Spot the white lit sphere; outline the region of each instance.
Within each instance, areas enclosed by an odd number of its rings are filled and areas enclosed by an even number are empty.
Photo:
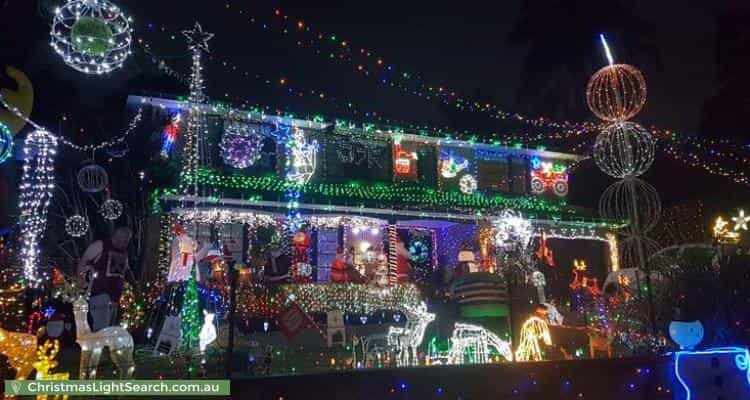
[[[645,236],[629,236],[620,241],[619,246],[620,265],[622,269],[633,268],[643,269],[645,267],[644,262],[648,262],[651,257],[659,251],[661,247],[658,242]]]
[[[604,173],[619,179],[639,176],[646,172],[653,163],[655,156],[655,144],[651,134],[639,125],[631,122],[616,122],[605,129],[600,133],[595,142],[593,154],[597,165]]]
[[[117,200],[113,199],[108,199],[103,202],[100,208],[100,212],[103,217],[108,220],[115,220],[119,218],[122,214],[124,208],[121,202]]]
[[[132,32],[131,25],[132,20],[123,14],[119,8],[108,0],[71,0],[56,10],[51,29],[51,46],[63,59],[66,64],[81,72],[89,74],[105,74],[121,67],[124,62],[131,53]]]
[[[462,193],[469,195],[473,194],[477,188],[477,183],[476,178],[472,175],[467,174],[462,177],[459,182],[459,187]]]
[[[661,213],[661,202],[657,191],[653,186],[642,180],[635,178],[631,178],[618,181],[611,185],[600,198],[599,209],[601,217],[608,219],[627,222],[627,226],[620,231],[626,235],[640,235],[652,229],[657,223]]]
[[[99,165],[95,164],[89,164],[80,169],[77,175],[77,182],[80,189],[87,193],[97,193],[105,189],[108,185],[108,175],[105,169]]]
[[[642,73],[635,67],[625,64],[607,65],[594,74],[588,84],[586,93],[587,103],[591,111],[600,119],[613,122],[627,120],[638,114],[646,102],[647,92],[645,80]]]
[[[80,215],[74,215],[66,219],[65,225],[65,229],[67,233],[71,236],[76,238],[83,237],[88,231],[89,227],[89,223],[87,219]]]

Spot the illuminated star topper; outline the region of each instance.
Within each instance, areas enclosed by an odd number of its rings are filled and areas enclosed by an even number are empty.
[[[194,28],[191,30],[183,30],[181,33],[186,37],[188,41],[188,45],[191,50],[201,49],[208,53],[210,51],[208,46],[208,42],[215,36],[213,33],[204,32],[202,27],[200,23],[196,21]]]

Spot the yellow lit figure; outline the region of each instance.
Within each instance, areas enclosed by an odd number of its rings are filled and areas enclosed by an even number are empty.
[[[725,220],[720,216],[715,220],[713,228],[713,236],[721,243],[733,244],[739,242],[740,238],[739,228],[741,230],[743,222],[746,225],[744,221],[744,211],[737,217],[733,217],[732,220],[735,221],[735,230],[729,230],[729,222]],[[742,221],[738,220],[742,217]]]
[[[532,316],[522,324],[521,332],[520,343],[516,351],[516,361],[542,361],[543,357],[539,341],[542,340],[545,346],[551,346],[552,342],[547,322],[536,316]]]
[[[33,364],[36,360],[36,355],[35,351],[37,344],[37,338],[33,335],[24,333],[10,332],[0,328],[0,353],[6,356],[11,367],[16,370],[15,380],[22,380],[26,379],[33,369]]]
[[[32,364],[36,371],[36,380],[43,380],[56,381],[69,380],[69,373],[50,373],[49,371],[59,365],[59,362],[55,360],[60,348],[59,340],[49,341],[48,339],[44,344],[39,346],[37,353],[38,361]],[[56,395],[52,398],[58,400],[61,398],[65,400],[69,397],[66,395],[62,396]],[[46,395],[38,395],[36,400],[45,400],[49,397]]]

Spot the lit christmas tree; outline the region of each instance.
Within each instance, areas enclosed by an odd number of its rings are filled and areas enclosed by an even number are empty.
[[[195,264],[192,269],[190,278],[186,281],[183,297],[182,307],[180,312],[180,316],[182,325],[182,343],[189,348],[197,346],[202,323],[200,316],[200,312],[197,283],[195,276]]]

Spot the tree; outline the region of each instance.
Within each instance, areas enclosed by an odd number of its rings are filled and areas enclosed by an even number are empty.
[[[730,137],[745,139],[749,139],[746,116],[750,111],[750,77],[747,72],[750,67],[750,59],[746,56],[750,50],[750,27],[747,23],[750,13],[750,9],[734,9],[720,16],[719,23],[719,29],[714,46],[714,52],[718,68],[718,90],[716,95],[708,99],[704,106],[700,131],[704,136],[725,138]]]

